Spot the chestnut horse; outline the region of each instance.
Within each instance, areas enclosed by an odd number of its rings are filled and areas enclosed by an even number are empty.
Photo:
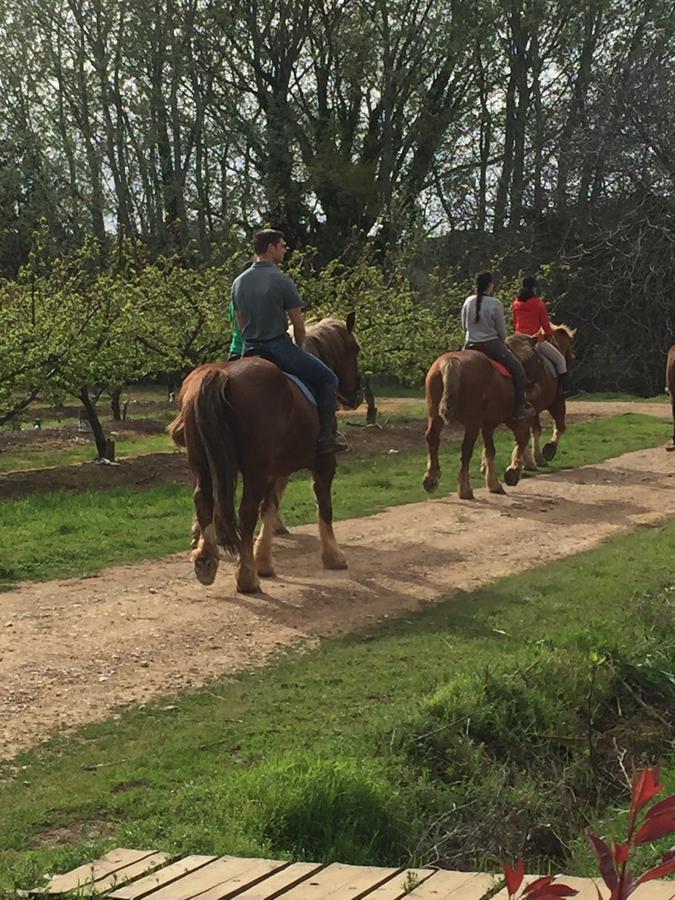
[[[672,408],[673,428],[673,435],[671,443],[667,445],[667,450],[671,451],[675,450],[675,344],[673,344],[668,352],[666,371],[666,389],[670,396]]]
[[[319,426],[317,411],[298,386],[273,363],[257,356],[231,362],[201,365],[187,376],[180,390],[180,413],[167,429],[175,443],[186,448],[188,462],[195,478],[196,544],[191,555],[196,576],[205,586],[213,583],[219,565],[219,545],[237,557],[236,590],[247,593],[259,590],[259,576],[273,576],[272,541],[276,519],[277,481],[284,485],[290,474],[301,469],[311,470],[317,500],[322,563],[328,569],[346,568],[346,560],[333,534],[331,488],[336,466],[334,454],[316,455]],[[338,396],[342,405],[356,409],[362,397],[357,361],[359,346],[352,333],[356,314],[350,313],[345,323],[327,317],[307,328],[306,343],[338,376]],[[244,480],[238,518],[235,510],[235,492],[239,472]],[[260,513],[263,525],[253,548],[253,536]]]
[[[532,436],[532,448],[526,447],[521,454],[517,443],[512,457],[511,468],[519,471],[523,469],[534,470],[539,466],[543,466],[555,457],[560,439],[566,428],[566,402],[561,390],[557,376],[552,373],[547,365],[543,365],[538,380],[538,390],[531,400],[538,413],[542,410],[547,410],[555,422],[551,439],[542,449],[540,445],[541,425],[538,414],[530,421]],[[577,330],[566,325],[553,325],[553,334],[551,341],[564,356],[569,369],[572,363],[574,342]]]
[[[505,474],[505,481],[511,486],[518,483],[523,462],[527,457],[527,448],[533,419],[513,419],[514,393],[512,380],[498,372],[485,354],[472,349],[444,354],[433,363],[427,375],[425,385],[428,414],[426,437],[428,449],[428,463],[423,482],[425,490],[432,492],[438,485],[441,473],[438,453],[443,422],[459,421],[464,427],[458,489],[460,499],[474,499],[468,468],[479,432],[483,439],[483,466],[489,492],[503,494],[504,490],[495,472],[495,448],[493,434],[498,425],[505,423],[513,432],[516,442],[511,464]],[[554,449],[564,429],[565,404],[560,391],[557,378],[550,374],[541,357],[535,350],[537,339],[517,333],[508,339],[509,345],[523,361],[528,381],[537,385],[528,397],[536,410],[550,409],[555,418],[556,428],[552,442]],[[558,348],[570,359],[574,332],[565,326],[554,326]],[[535,427],[536,455],[539,456],[538,441],[541,430],[537,417]],[[551,459],[556,451],[551,452],[547,445],[546,451]]]

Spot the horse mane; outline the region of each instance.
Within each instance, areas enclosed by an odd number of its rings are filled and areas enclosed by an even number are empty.
[[[531,336],[517,332],[507,338],[506,343],[509,348],[518,358],[523,364],[532,358],[536,351],[535,346]]]
[[[564,323],[558,324],[552,324],[552,328],[554,332],[563,332],[571,339],[569,340],[574,340],[576,333],[577,329],[570,326]]]
[[[344,358],[348,339],[350,335],[345,326],[345,322],[330,317],[326,317],[317,321],[308,323],[303,348],[323,361],[327,366],[335,371],[340,362]]]

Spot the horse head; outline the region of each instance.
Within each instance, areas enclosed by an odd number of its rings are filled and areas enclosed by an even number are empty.
[[[360,347],[353,333],[356,315],[352,310],[344,322],[333,318],[325,318],[308,326],[304,348],[318,357],[335,372],[338,379],[338,399],[342,405],[352,409],[358,408],[363,399],[363,392],[358,362]]]
[[[557,324],[552,326],[553,330],[553,336],[552,341],[564,356],[569,367],[574,357],[573,350],[577,329],[564,324]]]

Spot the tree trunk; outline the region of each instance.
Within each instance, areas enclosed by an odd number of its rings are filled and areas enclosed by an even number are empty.
[[[122,389],[123,388],[119,387],[112,390],[111,395],[111,412],[113,421],[117,422],[122,421],[121,406],[120,401]]]
[[[98,458],[106,458],[107,442],[106,437],[101,423],[97,413],[96,407],[91,398],[89,392],[88,388],[85,384],[81,389],[79,394],[79,398],[85,408],[92,430],[96,445]]]

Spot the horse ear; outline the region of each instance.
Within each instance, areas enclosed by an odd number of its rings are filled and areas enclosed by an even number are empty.
[[[347,316],[345,323],[347,329],[349,333],[352,333],[355,323],[356,315],[355,311],[351,311]]]
[[[574,329],[570,329],[570,335],[573,339],[575,337],[578,329],[576,328],[572,328]]]

